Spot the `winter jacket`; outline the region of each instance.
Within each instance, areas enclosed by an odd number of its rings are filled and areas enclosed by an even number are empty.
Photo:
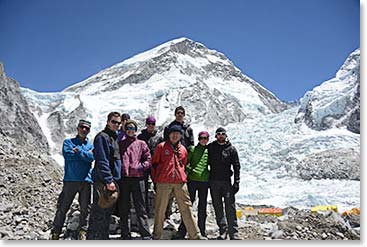
[[[147,170],[151,167],[151,156],[150,151],[146,143],[142,140],[138,140],[135,136],[131,137],[127,136],[126,138],[119,143],[120,148],[120,152],[122,163],[122,177],[144,177],[145,173],[143,172]]]
[[[119,143],[124,139],[127,137],[126,132],[123,130],[119,130],[117,134],[117,142]]]
[[[208,182],[209,178],[208,161],[208,153],[207,146],[203,146],[199,144],[196,146],[191,146],[189,147],[189,151],[186,169],[188,175],[188,179],[191,180],[204,182]]]
[[[231,181],[231,177],[234,172],[234,183],[240,183],[240,164],[238,154],[236,149],[230,142],[226,142],[224,145],[220,145],[216,140],[208,145],[208,163],[210,170],[209,180],[220,181]]]
[[[94,140],[94,149],[95,165],[92,174],[93,181],[96,182],[98,181],[107,184],[111,183],[114,180],[119,180],[121,176],[121,163],[118,144],[116,140],[117,134],[106,126],[106,128],[102,132],[98,133]]]
[[[152,179],[154,183],[171,183],[175,184],[182,183],[186,183],[187,179],[185,172],[185,168],[187,160],[187,152],[185,147],[179,143],[175,148],[169,141],[159,143],[155,150],[152,162],[152,167],[151,171]]]
[[[157,145],[162,142],[164,141],[162,137],[158,135],[156,130],[154,130],[154,132],[150,133],[145,129],[136,137],[140,140],[143,140],[148,146],[150,150],[151,155],[153,156],[154,151]]]
[[[181,138],[181,144],[185,146],[185,147],[187,150],[189,146],[194,145],[194,140],[193,131],[189,124],[182,123],[178,122],[176,120],[172,122],[169,125],[165,127],[164,132],[164,141],[168,141],[169,139],[169,129],[174,125],[179,125],[183,130],[183,134]]]
[[[93,144],[87,139],[83,142],[77,137],[69,139],[65,139],[63,143],[63,149],[62,151],[65,162],[64,169],[64,177],[63,181],[83,181],[92,182],[91,177],[91,168],[94,157],[92,152],[93,148]],[[72,148],[78,148],[79,152],[74,152]]]

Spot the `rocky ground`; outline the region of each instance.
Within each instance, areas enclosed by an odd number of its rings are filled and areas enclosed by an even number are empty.
[[[311,213],[310,210],[301,210],[291,207],[283,209],[284,215],[279,217],[259,215],[245,216],[239,219],[239,237],[244,240],[343,240],[360,240],[360,216],[351,216],[341,217],[341,215],[332,211],[328,211],[321,213]],[[75,239],[79,213],[77,209],[76,200],[67,220],[64,229],[63,239]],[[165,221],[163,239],[172,239],[180,223],[180,215],[177,208],[169,219]],[[215,240],[218,235],[218,228],[215,221],[214,210],[210,203],[208,207],[207,229],[208,239]],[[110,226],[110,235],[111,239],[118,240],[120,235],[119,220],[117,216],[113,216],[112,222]],[[132,236],[133,240],[140,240],[139,234],[133,231]],[[149,219],[151,231],[153,230],[153,219]],[[236,208],[243,208],[246,206],[238,204]],[[264,205],[252,207],[264,207]],[[196,210],[194,204],[194,212]]]
[[[0,147],[0,239],[6,240],[9,239],[21,240],[34,239],[48,239],[48,233],[56,205],[57,195],[60,192],[62,183],[62,169],[56,164],[52,160],[48,160],[36,154],[28,153],[26,154],[14,151],[6,152]]]

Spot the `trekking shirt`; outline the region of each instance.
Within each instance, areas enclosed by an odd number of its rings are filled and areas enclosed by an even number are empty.
[[[208,161],[208,151],[207,146],[203,146],[199,144],[196,146],[191,146],[189,147],[187,163],[186,170],[188,175],[188,179],[191,180],[195,181],[208,182],[209,178]]]
[[[157,131],[155,130],[151,133],[148,132],[147,129],[143,129],[139,135],[136,137],[140,140],[143,140],[148,146],[150,150],[151,155],[153,156],[154,151],[157,145],[162,142],[164,141],[162,137],[158,135],[157,136]]]
[[[220,181],[231,181],[231,177],[234,173],[234,182],[240,183],[240,164],[238,154],[236,149],[228,140],[224,145],[220,145],[216,140],[208,145],[208,164],[210,169],[209,180]]]
[[[122,177],[136,177],[141,178],[145,176],[145,171],[149,170],[151,166],[151,156],[150,151],[146,143],[142,140],[138,140],[136,136],[132,137],[128,136],[119,143],[122,164]]]
[[[183,183],[187,182],[187,177],[185,172],[185,168],[187,160],[187,150],[182,144],[178,143],[177,146],[174,146],[168,141],[159,144],[156,148],[153,156],[151,172],[152,179],[154,183],[171,183],[176,184]]]
[[[97,134],[94,140],[94,149],[95,165],[92,172],[92,177],[94,182],[98,181],[103,183],[108,184],[115,180],[119,180],[121,177],[121,160],[119,150],[119,146],[116,140],[117,136],[116,132],[112,131],[107,125],[104,130]]]
[[[189,124],[181,123],[175,120],[174,121],[169,124],[169,125],[165,127],[164,132],[164,141],[168,141],[169,139],[169,130],[172,126],[177,125],[179,125],[183,130],[183,134],[180,141],[182,145],[184,145],[187,150],[189,146],[194,145],[194,138],[193,131]]]
[[[81,181],[92,182],[91,175],[91,169],[94,158],[92,151],[94,147],[92,143],[87,138],[83,141],[77,137],[69,139],[65,139],[63,143],[63,147],[62,151],[64,159],[64,177],[63,181]],[[74,152],[72,148],[78,148],[78,152]]]

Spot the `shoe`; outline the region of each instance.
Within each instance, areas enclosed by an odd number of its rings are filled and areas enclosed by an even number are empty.
[[[121,240],[131,240],[132,239],[131,235],[126,235],[128,236],[121,236]]]
[[[241,240],[241,238],[239,238],[239,237],[236,233],[235,235],[231,235],[230,238],[230,240]]]
[[[172,240],[184,240],[185,238],[185,236],[184,236],[178,232],[172,237]]]
[[[226,240],[227,238],[227,233],[225,232],[223,233],[221,233],[217,238],[217,240]]]
[[[207,236],[205,236],[199,235],[198,241],[199,240],[208,240]]]
[[[152,237],[150,236],[146,236],[142,237],[142,240],[152,240]]]
[[[86,240],[87,238],[86,239],[87,235],[87,231],[83,230],[80,230],[78,234],[78,240]]]
[[[57,233],[51,233],[50,238],[50,240],[59,240],[59,234]]]

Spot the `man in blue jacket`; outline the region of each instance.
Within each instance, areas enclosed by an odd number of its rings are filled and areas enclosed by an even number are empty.
[[[84,120],[80,120],[77,129],[77,135],[75,138],[65,139],[63,145],[63,156],[65,161],[64,170],[63,188],[61,193],[58,198],[56,214],[53,223],[53,228],[51,231],[51,239],[56,240],[58,239],[66,217],[66,214],[70,207],[77,193],[80,195],[78,196],[80,209],[79,224],[79,239],[85,239],[87,228],[87,222],[88,210],[90,205],[91,185],[90,187],[91,179],[91,174],[90,174],[92,162],[94,159],[92,151],[93,151],[93,144],[88,140],[87,136],[90,132],[91,122]]]
[[[91,210],[87,239],[94,239],[109,240],[109,228],[111,217],[113,210],[113,205],[107,208],[102,208],[98,203],[100,195],[99,193],[101,186],[105,191],[112,192],[118,190],[116,181],[121,178],[121,162],[119,150],[119,146],[117,140],[117,132],[121,124],[121,115],[117,112],[112,112],[108,114],[107,120],[107,124],[104,130],[97,134],[94,140],[94,148],[95,165],[92,174],[92,178],[94,183],[93,202]]]

